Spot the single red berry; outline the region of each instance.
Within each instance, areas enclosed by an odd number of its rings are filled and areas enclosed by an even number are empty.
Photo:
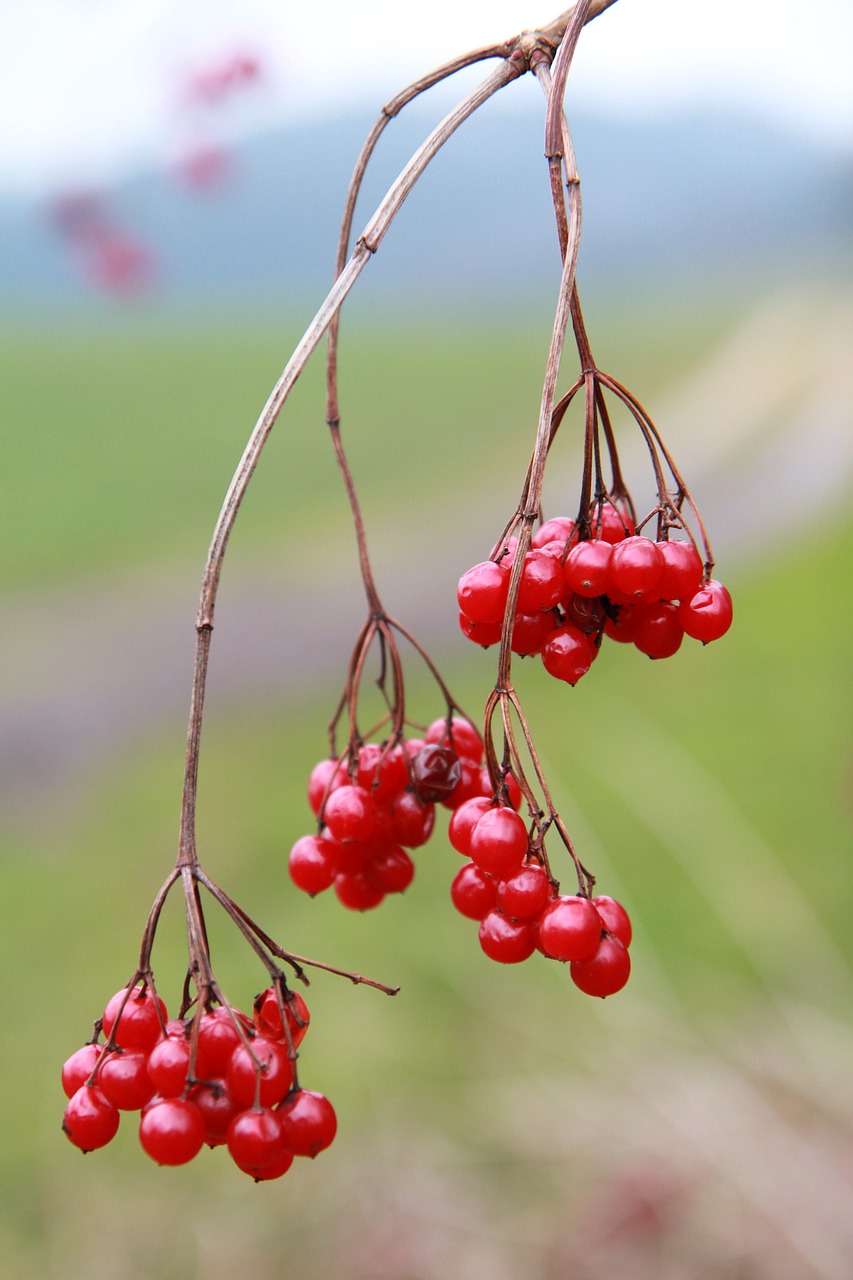
[[[292,1166],[294,1158],[293,1154],[282,1147],[272,1161],[253,1175],[256,1183],[278,1179],[288,1172]]]
[[[460,759],[472,761],[479,765],[483,758],[483,740],[477,729],[464,717],[456,716],[451,719],[449,726],[446,718],[437,719],[428,728],[424,737],[424,743],[432,745],[449,746]]]
[[[147,1073],[154,1090],[163,1097],[176,1097],[181,1095],[186,1087],[190,1053],[190,1043],[186,1038],[166,1037],[156,1044],[147,1057]]]
[[[280,1156],[284,1147],[278,1114],[269,1108],[254,1108],[243,1111],[235,1116],[230,1125],[227,1136],[227,1146],[232,1159],[240,1170],[256,1178]]]
[[[662,598],[668,600],[679,600],[690,599],[700,589],[703,572],[702,559],[692,542],[663,540],[657,543],[660,552],[664,562],[664,569],[658,585],[658,590]]]
[[[705,643],[709,643],[723,636],[731,626],[733,615],[733,609],[731,595],[723,584],[711,578],[691,599],[682,602],[679,607],[678,616],[686,634]]]
[[[160,1165],[176,1166],[188,1163],[198,1154],[204,1144],[205,1134],[205,1121],[202,1112],[194,1102],[178,1098],[169,1098],[158,1102],[146,1109],[140,1120],[139,1133],[140,1143],[147,1154]]]
[[[684,631],[679,618],[677,606],[671,602],[660,600],[639,606],[639,616],[634,632],[634,644],[638,650],[654,660],[673,656],[680,647],[684,636]]]
[[[593,644],[594,653],[598,651],[594,641],[604,629],[607,621],[607,613],[602,599],[585,597],[572,593],[564,601],[565,620],[579,629]]]
[[[348,781],[345,765],[341,762],[333,759],[324,759],[314,766],[310,774],[307,793],[310,807],[315,815],[319,814],[327,794],[337,787],[344,784]]]
[[[205,1127],[204,1144],[210,1147],[220,1146],[225,1144],[229,1127],[233,1119],[244,1107],[231,1096],[224,1078],[214,1078],[193,1087],[188,1098],[198,1107],[204,1119]]]
[[[649,539],[640,535],[634,535],[626,538],[614,546],[609,565],[607,594],[635,602],[653,599],[657,593],[656,589],[663,575],[664,560],[657,544]]]
[[[515,919],[532,920],[539,916],[553,895],[553,891],[544,868],[538,864],[532,862],[524,866],[511,877],[500,882],[497,889],[497,904],[505,916]]]
[[[451,901],[458,912],[469,919],[482,920],[496,905],[496,896],[497,882],[469,861],[456,874],[450,888]]]
[[[443,807],[454,811],[470,799],[476,798],[481,795],[481,769],[478,763],[464,759],[459,761],[461,766],[461,776],[450,794],[441,801]]]
[[[630,975],[631,965],[629,953],[619,938],[606,932],[601,938],[597,950],[589,959],[572,961],[570,968],[570,976],[577,987],[588,995],[604,998],[617,992],[625,986]]]
[[[392,799],[388,808],[383,826],[390,839],[408,848],[419,848],[429,840],[435,826],[435,809],[432,803],[424,801],[411,790],[406,790]]]
[[[366,867],[365,873],[368,880],[384,893],[401,893],[411,884],[415,873],[414,863],[408,853],[400,845],[392,845],[375,854]]]
[[[227,1065],[234,1050],[240,1042],[240,1037],[228,1010],[223,1007],[218,1007],[210,1011],[206,1011],[201,1015],[198,1040],[199,1056],[197,1071],[205,1079],[224,1076]]]
[[[369,838],[375,827],[376,821],[375,804],[372,796],[360,786],[345,784],[335,790],[328,796],[323,812],[323,820],[331,836],[342,843],[360,842]]]
[[[565,589],[582,597],[592,598],[604,595],[608,585],[608,572],[613,548],[609,541],[592,539],[580,542],[571,549],[564,565]]]
[[[556,615],[552,612],[540,612],[536,613],[518,613],[514,620],[511,641],[512,652],[521,657],[528,657],[538,655],[553,634],[558,624]]]
[[[77,1050],[66,1060],[62,1067],[61,1076],[63,1090],[68,1098],[72,1098],[79,1088],[84,1085],[89,1078],[102,1052],[102,1046],[95,1043],[88,1043]]]
[[[140,1110],[155,1092],[147,1071],[147,1053],[141,1050],[113,1050],[103,1055],[98,1068],[96,1082],[106,1098],[120,1110]]]
[[[229,1091],[237,1101],[248,1107],[255,1106],[257,1086],[257,1100],[261,1106],[271,1107],[281,1100],[291,1088],[293,1081],[293,1065],[288,1055],[287,1047],[279,1042],[262,1037],[255,1037],[251,1042],[251,1050],[241,1042],[233,1052],[228,1064],[225,1076]]]
[[[517,611],[521,613],[534,613],[550,610],[557,604],[563,592],[563,572],[559,559],[540,549],[532,549],[526,554],[518,592]]]
[[[409,780],[407,757],[399,744],[389,748],[387,744],[367,743],[360,747],[358,755],[357,785],[372,795],[378,804],[387,804],[391,798],[404,790],[408,784]]]
[[[615,545],[635,533],[635,527],[633,521],[627,511],[622,508],[607,501],[600,501],[594,505],[590,518],[592,536]]]
[[[604,624],[604,634],[609,638],[622,643],[632,643],[642,615],[642,606],[619,603],[615,608],[615,617],[608,616]]]
[[[470,836],[470,855],[473,862],[483,871],[499,879],[508,877],[520,868],[528,846],[527,829],[523,819],[512,809],[504,807],[490,808],[476,823]]]
[[[594,647],[583,632],[571,624],[567,624],[554,632],[542,651],[542,662],[549,674],[571,685],[575,684],[589,669],[594,659],[595,653]]]
[[[277,1109],[284,1146],[295,1155],[313,1158],[333,1142],[337,1129],[337,1118],[331,1102],[322,1094],[301,1089],[289,1095]]]
[[[546,954],[555,959],[566,961],[588,959],[595,953],[604,927],[603,922],[589,898],[573,895],[557,897],[545,908],[539,920],[539,939]]]
[[[499,564],[492,561],[485,561],[473,566],[460,578],[457,589],[457,599],[460,610],[474,623],[480,624],[501,623],[505,609],[509,584],[509,569],[504,560]]]
[[[560,544],[561,553],[574,534],[574,521],[567,517],[557,516],[545,521],[534,533],[531,542],[533,548],[543,548],[552,543]]]
[[[286,1042],[286,1035],[276,992],[274,987],[268,987],[255,998],[253,1015],[255,1027],[261,1035],[273,1040]],[[310,1014],[306,1002],[297,991],[287,991],[284,997],[284,1007],[287,1024],[294,1047],[298,1047],[307,1032],[310,1021]]]
[[[466,801],[453,812],[448,827],[448,836],[451,846],[458,852],[466,857],[470,857],[470,841],[474,826],[485,813],[494,805],[490,797],[479,795]]]
[[[621,904],[611,897],[604,895],[600,895],[591,900],[602,920],[605,929],[618,938],[625,948],[629,947],[632,939],[632,926],[627,912]]]
[[[479,623],[473,621],[460,611],[459,618],[460,629],[466,637],[486,649],[500,642],[502,631],[502,620],[491,623]]]
[[[492,960],[505,964],[519,963],[530,957],[535,949],[536,937],[534,928],[528,921],[512,920],[506,916],[498,909],[494,909],[481,920],[479,931],[479,939],[482,950]]]
[[[114,1038],[115,1042],[123,1048],[147,1050],[151,1048],[161,1036],[162,1028],[167,1018],[166,1006],[160,997],[155,998],[150,988],[135,987],[128,995],[127,987],[116,993],[108,1002],[102,1018],[102,1025],[105,1036]]]
[[[118,1109],[108,1101],[98,1087],[83,1084],[70,1099],[65,1109],[62,1127],[70,1142],[85,1153],[106,1146],[115,1135],[119,1127],[120,1117]]]
[[[298,839],[291,849],[288,860],[289,874],[295,886],[312,896],[329,888],[333,882],[338,869],[338,856],[339,844],[319,835],[309,834]]]
[[[384,899],[385,893],[368,879],[365,869],[339,873],[335,880],[334,891],[341,904],[350,910],[363,912],[377,907]]]
[[[463,766],[456,752],[449,747],[426,743],[412,758],[413,791],[425,802],[439,802],[448,799],[462,778]]]

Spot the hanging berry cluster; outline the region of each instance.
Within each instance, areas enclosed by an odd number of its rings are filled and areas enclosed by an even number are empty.
[[[631,643],[653,659],[672,656],[686,635],[706,643],[723,635],[731,622],[731,597],[712,576],[713,559],[702,517],[654,424],[634,396],[596,366],[583,322],[575,279],[580,229],[579,181],[563,106],[568,72],[582,28],[615,0],[580,0],[548,26],[452,60],[386,103],[359,156],[345,202],[333,286],[274,387],[249,438],[215,526],[201,585],[177,859],[148,914],[136,971],[95,1022],[93,1038],[66,1061],[61,1078],[68,1100],[62,1127],[73,1145],[85,1152],[107,1145],[118,1131],[122,1111],[138,1112],[140,1145],[160,1165],[186,1164],[205,1146],[225,1146],[236,1166],[260,1182],[279,1178],[299,1156],[313,1156],[333,1142],[337,1121],[330,1101],[298,1083],[298,1051],[310,1023],[306,1004],[285,980],[285,970],[307,985],[307,966],[394,994],[397,989],[281,948],[203,869],[196,848],[196,803],[202,719],[218,585],[232,526],[267,439],[308,360],[327,336],[326,420],[352,513],[368,612],[351,657],[342,696],[328,729],[329,755],[311,770],[307,795],[317,828],[296,841],[289,855],[290,877],[311,896],[332,889],[344,907],[364,911],[407,889],[416,872],[412,854],[431,839],[438,805],[450,811],[449,842],[467,860],[452,880],[450,899],[461,915],[478,922],[480,947],[489,959],[512,965],[538,953],[565,964],[580,991],[604,998],[623,988],[630,973],[631,924],[624,908],[611,897],[594,893],[595,879],[581,862],[549,789],[511,671],[512,657],[539,655],[547,672],[572,686],[589,669],[605,639]],[[516,510],[486,559],[462,576],[457,595],[463,632],[483,647],[499,645],[497,676],[478,730],[451,695],[428,655],[409,632],[385,611],[373,578],[360,507],[341,436],[337,368],[340,308],[414,186],[446,141],[487,100],[529,70],[546,93],[545,148],[562,265],[559,297],[545,373],[535,444]],[[355,207],[369,161],[385,127],[415,97],[464,68],[494,58],[497,66],[431,133],[399,176],[350,251]],[[265,969],[265,987],[247,1014],[227,998],[213,971],[201,891],[213,898]],[[583,391],[585,448],[576,514],[543,520],[541,497],[546,461],[570,404]],[[179,882],[183,893],[189,951],[178,1015],[171,1020],[156,987],[150,958],[164,902]],[[633,419],[648,449],[654,478],[653,503],[640,518],[622,477],[608,398],[615,398]],[[406,703],[400,639],[424,661],[440,692],[439,717],[428,725],[412,721]],[[557,386],[565,338],[572,329],[582,373],[559,400]],[[545,843],[556,838],[569,854],[577,884],[563,893]],[[362,680],[376,655],[381,713],[364,724]]]

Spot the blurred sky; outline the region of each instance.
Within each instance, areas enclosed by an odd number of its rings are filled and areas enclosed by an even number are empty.
[[[436,0],[419,7],[396,0],[329,0],[319,5],[273,0],[0,0],[0,189],[41,193],[72,182],[103,182],[141,166],[165,163],[189,142],[244,134],[357,104],[378,106],[409,79],[458,52],[548,22],[561,11],[558,0]],[[576,62],[575,93],[590,107],[638,113],[718,100],[762,112],[853,152],[853,3],[849,0],[705,0],[622,0],[589,27]],[[227,102],[192,100],[187,90],[195,75],[219,64],[237,50],[259,55],[264,75]]]

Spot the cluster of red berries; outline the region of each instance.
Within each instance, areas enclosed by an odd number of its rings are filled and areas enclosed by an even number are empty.
[[[702,559],[691,541],[665,539],[658,541],[636,534],[630,517],[616,506],[604,505],[591,527],[593,536],[581,538],[572,519],[557,516],[543,524],[533,536],[520,579],[511,645],[518,656],[540,655],[548,673],[572,685],[588,671],[605,637],[632,644],[652,659],[671,657],[679,648],[685,634],[706,644],[724,635],[732,622],[732,602],[728,590],[713,578],[705,581]],[[460,578],[457,591],[461,629],[466,636],[485,648],[500,641],[516,541],[511,538],[501,558],[476,564]]]
[[[308,1030],[309,1012],[300,995],[289,991],[281,1002],[274,986],[257,996],[252,1018],[220,1005],[200,1013],[197,1020],[168,1020],[164,1001],[144,985],[121,990],[109,1000],[100,1023],[107,1043],[89,1042],[73,1054],[62,1067],[62,1085],[68,1099],[62,1126],[70,1141],[84,1153],[107,1145],[118,1132],[121,1111],[140,1111],[139,1138],[144,1151],[160,1165],[177,1166],[191,1161],[204,1146],[226,1146],[237,1167],[258,1181],[276,1179],[288,1171],[295,1156],[313,1157],[332,1143],[337,1125],[334,1109],[324,1095],[299,1088],[294,1071],[295,1050]]]
[[[483,741],[474,726],[461,717],[434,721],[422,738],[404,738],[392,744],[365,743],[340,759],[329,758],[318,763],[311,772],[308,787],[308,802],[318,821],[318,833],[300,836],[289,853],[289,874],[297,887],[314,896],[332,886],[340,902],[349,909],[363,911],[378,906],[387,894],[405,891],[416,871],[409,851],[426,844],[434,828],[436,803],[453,811],[473,797],[491,796],[494,790],[483,764]],[[506,779],[511,803],[520,803],[520,791],[511,775]]]
[[[524,819],[510,807],[496,806],[488,799],[472,799],[455,811],[449,825],[449,840],[455,849],[470,860],[459,870],[451,885],[451,899],[459,913],[479,922],[479,939],[482,950],[490,959],[503,964],[521,963],[537,951],[548,958],[570,963],[571,980],[588,995],[606,997],[623,988],[630,974],[629,948],[633,931],[626,910],[612,898],[560,894],[531,847]]]

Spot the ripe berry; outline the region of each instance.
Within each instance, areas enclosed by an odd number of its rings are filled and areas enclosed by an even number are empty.
[[[469,919],[481,920],[496,907],[496,896],[497,882],[469,861],[456,874],[450,888],[451,901],[458,912]]]
[[[646,537],[634,535],[626,538],[614,546],[610,561],[608,576],[608,593],[624,599],[639,602],[653,597],[664,570],[664,561],[657,544]]]
[[[496,962],[506,964],[519,963],[527,959],[536,948],[536,937],[534,928],[528,921],[512,920],[495,908],[481,920],[479,931],[479,939],[481,947],[486,955]]]
[[[483,871],[499,879],[506,878],[519,869],[527,849],[528,841],[527,829],[523,819],[514,810],[504,807],[488,809],[474,826],[470,840],[470,855],[473,862]]]
[[[72,1096],[65,1109],[62,1127],[70,1141],[84,1153],[107,1145],[115,1135],[119,1126],[120,1118],[118,1109],[107,1100],[98,1087],[84,1084]]]
[[[67,1097],[71,1098],[88,1079],[102,1052],[102,1046],[95,1043],[88,1043],[77,1050],[69,1057],[63,1065],[61,1073],[61,1078],[63,1089]]]
[[[473,566],[460,578],[457,589],[457,599],[460,611],[475,624],[492,624],[501,622],[505,609],[509,584],[509,569],[503,561],[499,564],[492,561],[486,561]]]
[[[552,888],[544,868],[538,864],[532,862],[524,866],[511,877],[500,882],[497,889],[497,904],[504,915],[516,919],[531,920],[538,917],[552,896]]]
[[[487,648],[500,642],[502,633],[502,620],[491,623],[477,623],[468,618],[464,613],[460,611],[459,618],[460,629],[466,637],[482,647]]]
[[[285,1041],[286,1036],[276,992],[273,987],[269,987],[257,996],[254,1003],[254,1024],[260,1034],[272,1040]],[[302,996],[296,990],[286,993],[284,1000],[285,1015],[293,1047],[298,1047],[306,1035],[310,1021],[310,1013]]]
[[[227,1136],[227,1146],[232,1159],[240,1170],[254,1177],[258,1177],[262,1171],[281,1155],[284,1146],[278,1114],[269,1108],[246,1109],[235,1116],[230,1125]]]
[[[671,602],[662,600],[649,603],[638,608],[639,615],[634,632],[634,644],[638,650],[653,659],[660,659],[672,656],[679,649],[685,632],[679,619],[677,606]]]
[[[459,806],[453,813],[448,826],[448,838],[451,845],[456,851],[466,857],[470,857],[470,841],[473,830],[478,821],[490,808],[494,807],[493,802],[488,796],[478,795]]]
[[[558,602],[563,592],[563,571],[559,560],[541,549],[532,549],[526,554],[518,592],[517,609],[521,614],[542,612],[552,609]]]
[[[358,786],[371,794],[377,802],[388,801],[394,795],[404,790],[409,780],[407,759],[399,744],[389,749],[386,744],[368,743],[361,746],[358,753],[358,765],[356,779]]]
[[[329,888],[333,882],[338,868],[338,844],[321,836],[310,834],[299,838],[291,849],[288,860],[288,870],[293,883],[300,889],[313,896]]]
[[[231,1121],[244,1108],[231,1095],[223,1078],[215,1078],[193,1087],[188,1099],[198,1107],[204,1119],[205,1127],[204,1143],[211,1148],[225,1144]]]
[[[257,1098],[260,1106],[271,1107],[281,1100],[291,1088],[293,1080],[293,1067],[286,1046],[263,1037],[255,1037],[251,1042],[251,1050],[241,1042],[234,1051],[229,1061],[225,1076],[229,1091],[237,1101],[247,1108],[255,1105],[257,1088]]]
[[[151,1051],[147,1059],[147,1073],[154,1090],[163,1097],[176,1097],[182,1094],[186,1086],[191,1044],[185,1038],[167,1037],[161,1040]]]
[[[557,627],[556,615],[552,612],[539,612],[537,613],[517,613],[514,620],[511,639],[511,650],[521,658],[539,654]]]
[[[177,1098],[169,1098],[158,1102],[146,1109],[140,1120],[139,1133],[140,1143],[147,1154],[160,1165],[177,1166],[191,1161],[200,1151],[205,1139],[205,1121],[202,1112],[194,1102]]]
[[[570,975],[576,986],[586,994],[603,998],[615,993],[624,987],[630,975],[631,964],[628,950],[616,936],[606,933],[601,937],[598,947],[592,956],[584,960],[573,960],[570,967]]]
[[[542,651],[542,662],[549,674],[571,685],[575,684],[589,670],[595,655],[594,647],[583,632],[571,624],[567,624],[554,632]]]
[[[588,959],[595,954],[604,927],[601,918],[588,898],[575,895],[558,897],[546,907],[540,918],[538,931],[539,939],[546,954],[555,959],[567,961]]]
[[[337,1118],[331,1102],[322,1094],[300,1089],[288,1096],[277,1109],[284,1146],[295,1155],[313,1158],[333,1142],[337,1129]]]
[[[406,851],[400,845],[391,845],[372,856],[366,867],[365,874],[369,882],[384,893],[402,893],[411,884],[415,873],[414,863]]]
[[[679,600],[690,599],[700,589],[703,570],[701,557],[691,542],[666,540],[656,543],[664,562],[664,568],[658,587],[661,597],[667,600]]]
[[[471,760],[476,764],[480,764],[483,757],[483,741],[477,729],[465,718],[457,716],[452,719],[449,726],[446,718],[437,719],[428,728],[424,736],[424,743],[433,745],[449,746],[461,760]]]
[[[365,869],[339,873],[335,880],[334,891],[341,904],[351,910],[358,911],[370,910],[378,906],[384,900],[385,892],[374,884],[368,877]]]
[[[626,948],[630,946],[632,938],[632,928],[629,916],[623,906],[610,896],[600,895],[591,900],[601,919],[606,930],[618,938]]]
[[[323,811],[323,820],[331,836],[342,843],[359,842],[368,839],[374,830],[376,820],[374,802],[372,796],[359,786],[348,784],[338,788],[329,795]]]
[[[108,1002],[102,1018],[102,1024],[105,1037],[113,1036],[115,1042],[123,1048],[149,1050],[161,1036],[161,1024],[165,1024],[167,1017],[166,1006],[159,997],[155,998],[150,988],[135,987],[129,995],[126,988],[116,993]]]
[[[105,1054],[99,1067],[96,1079],[98,1086],[106,1098],[120,1110],[140,1110],[153,1095],[155,1091],[147,1072],[147,1054],[140,1050],[116,1050]]]
[[[731,596],[726,587],[712,578],[691,598],[682,602],[678,610],[678,616],[686,634],[704,643],[708,643],[719,638],[727,632],[732,623],[733,611]]]
[[[574,521],[567,517],[553,517],[541,525],[533,534],[531,544],[533,548],[544,548],[550,543],[559,543],[562,550],[567,542],[574,536]]]
[[[411,790],[405,790],[391,800],[384,819],[383,827],[390,839],[408,848],[418,848],[425,844],[431,836],[435,823],[435,810],[433,804],[424,801]]]
[[[216,1076],[224,1076],[227,1065],[234,1050],[240,1042],[240,1038],[229,1011],[223,1007],[218,1007],[210,1011],[205,1011],[201,1016],[198,1041],[199,1051],[199,1061],[197,1069],[204,1079]]]
[[[307,793],[309,804],[314,814],[318,815],[327,793],[348,781],[345,767],[342,762],[331,759],[324,759],[314,766],[310,774]]]
[[[579,543],[572,548],[565,562],[564,577],[566,588],[571,592],[583,597],[598,597],[605,593],[608,583],[608,571],[613,547],[610,542],[603,540],[588,540]]]
[[[590,518],[592,536],[615,545],[634,533],[634,524],[629,514],[624,509],[609,502],[603,500],[594,506]]]

